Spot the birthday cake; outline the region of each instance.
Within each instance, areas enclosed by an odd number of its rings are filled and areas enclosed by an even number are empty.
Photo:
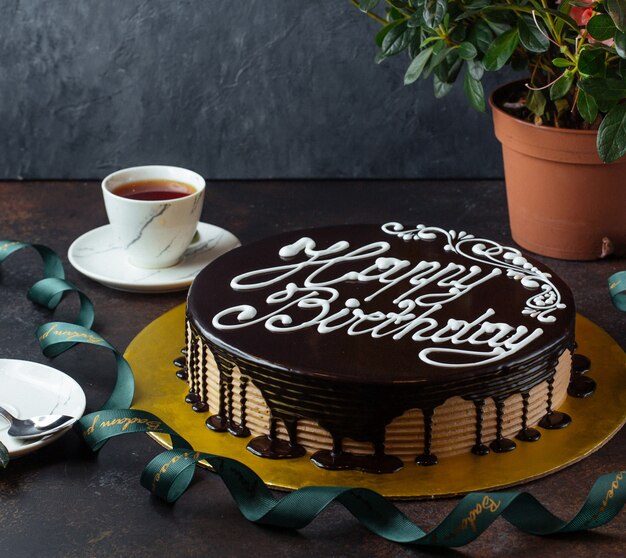
[[[466,233],[425,226],[409,227],[396,223],[319,228],[285,233],[233,250],[207,266],[192,283],[187,300],[185,362],[179,362],[190,389],[186,399],[196,411],[206,413],[206,424],[210,430],[248,439],[247,448],[260,457],[279,459],[307,457],[318,466],[331,470],[352,469],[373,473],[390,473],[407,466],[432,465],[449,456],[470,452],[483,459],[495,459],[486,454],[511,451],[520,443],[536,442],[541,436],[540,428],[563,428],[571,419],[557,409],[566,398],[571,377],[575,314],[573,298],[566,284],[545,266],[510,247]]]

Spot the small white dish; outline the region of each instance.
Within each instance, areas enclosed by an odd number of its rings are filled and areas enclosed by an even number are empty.
[[[159,293],[183,290],[187,288],[201,269],[219,256],[240,245],[240,241],[230,232],[217,226],[202,222],[198,224],[196,236],[178,264],[167,268],[155,269],[144,269],[129,264],[128,257],[116,239],[111,226],[107,225],[92,230],[84,234],[74,241],[68,251],[68,258],[73,267],[86,276],[106,286],[119,290],[134,292],[146,292]]]
[[[85,395],[79,384],[69,376],[54,368],[34,362],[10,359],[0,359],[0,405],[19,418],[27,418],[38,415],[49,414],[63,414],[79,418],[83,415],[86,403]],[[31,452],[52,442],[68,431],[71,426],[46,437],[34,440],[18,440],[8,435],[9,422],[0,416],[0,441],[8,450],[11,458],[15,458]]]

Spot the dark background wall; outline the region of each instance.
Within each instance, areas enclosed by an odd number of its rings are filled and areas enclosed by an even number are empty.
[[[97,178],[121,167],[152,163],[188,166],[209,178],[390,178],[498,177],[502,175],[500,149],[493,136],[490,115],[475,112],[464,100],[460,83],[445,100],[434,99],[430,80],[406,88],[402,81],[407,62],[405,55],[376,66],[374,34],[380,26],[344,0],[56,0],[3,0],[0,6],[0,179]]]

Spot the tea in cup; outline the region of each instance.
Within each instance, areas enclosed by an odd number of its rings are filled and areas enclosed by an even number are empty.
[[[202,209],[205,187],[205,181],[199,174],[179,167],[153,165],[122,169],[107,176],[102,182],[102,190],[107,214],[114,233],[128,257],[131,264],[138,267],[152,269],[169,267],[177,264],[194,237]]]

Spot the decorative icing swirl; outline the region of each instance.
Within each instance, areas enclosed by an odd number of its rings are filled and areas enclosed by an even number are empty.
[[[430,227],[420,224],[415,229],[407,230],[401,223],[391,222],[382,226],[382,230],[386,233],[407,240],[434,240],[439,234],[447,240],[443,250],[451,251],[474,261],[488,264],[492,266],[505,269],[508,277],[520,282],[523,286],[529,289],[541,288],[541,292],[530,297],[527,301],[522,313],[545,323],[554,322],[556,318],[551,314],[556,310],[566,308],[562,302],[560,293],[551,280],[551,275],[540,270],[526,259],[519,250],[485,239],[479,239],[463,231],[446,230],[435,227]]]

